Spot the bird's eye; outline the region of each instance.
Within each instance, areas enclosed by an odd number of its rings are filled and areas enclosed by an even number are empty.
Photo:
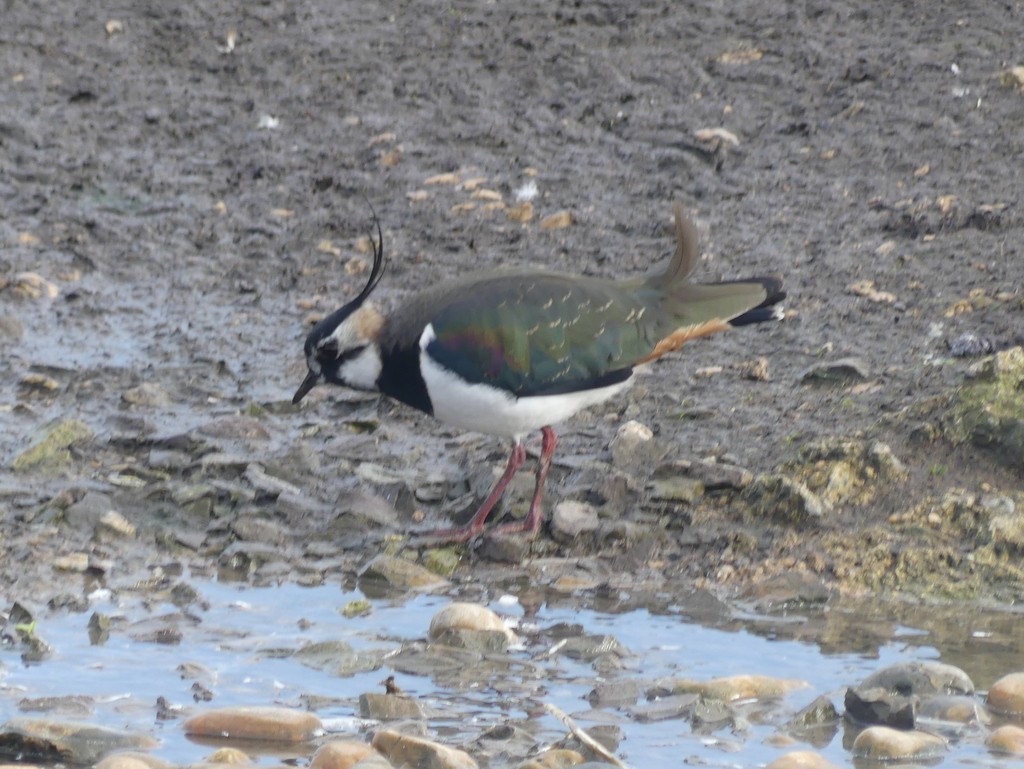
[[[339,364],[343,363],[357,356],[366,349],[367,345],[359,345],[344,351],[337,355],[337,360]]]

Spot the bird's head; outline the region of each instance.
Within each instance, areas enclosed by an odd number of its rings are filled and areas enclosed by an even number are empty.
[[[305,342],[305,353],[308,369],[307,375],[295,393],[292,402],[296,405],[315,386],[323,381],[362,390],[374,390],[381,370],[380,348],[377,340],[383,325],[383,318],[368,300],[385,271],[382,231],[375,216],[378,237],[374,247],[374,258],[368,282],[357,297],[323,319],[310,331]]]

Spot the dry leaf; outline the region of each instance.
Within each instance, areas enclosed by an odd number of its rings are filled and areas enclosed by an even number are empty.
[[[460,185],[462,189],[470,191],[474,190],[482,184],[486,183],[486,177],[475,177],[465,181]]]
[[[372,137],[368,146],[372,147],[378,144],[385,143],[392,143],[396,141],[397,137],[394,132],[385,132]]]
[[[974,311],[974,308],[970,301],[966,300],[959,300],[949,307],[944,314],[944,317],[949,318],[956,317],[960,315],[969,313]]]
[[[1017,65],[1002,71],[999,78],[1001,85],[1005,87],[1015,87],[1024,89],[1024,66]]]
[[[113,36],[124,32],[124,25],[120,20],[112,19],[106,22],[104,26],[107,36]]]
[[[457,185],[460,181],[459,176],[455,173],[448,172],[436,175],[427,178],[423,184],[430,185],[444,184],[447,185]]]
[[[924,164],[914,170],[913,175],[918,178],[926,176],[930,173],[930,164]]]
[[[707,367],[698,368],[694,373],[695,376],[703,378],[709,378],[721,373],[724,370],[722,366],[709,366]]]
[[[957,195],[948,194],[948,195],[939,196],[936,201],[941,211],[944,215],[949,214],[953,208],[957,200]]]
[[[521,223],[526,223],[532,220],[534,215],[534,209],[531,201],[526,201],[509,209],[507,215],[510,220]]]
[[[451,209],[451,213],[455,214],[459,214],[466,213],[475,209],[477,205],[476,203],[469,202],[454,205]]]
[[[846,289],[856,295],[866,298],[871,302],[893,304],[896,300],[896,296],[889,292],[876,290],[874,280],[863,280],[850,284]]]
[[[19,244],[33,246],[41,244],[41,239],[37,236],[31,233],[26,232],[18,233],[18,240]]]
[[[387,167],[392,167],[396,165],[400,162],[403,153],[402,146],[394,148],[383,154],[380,161],[382,166]]]
[[[340,248],[334,245],[332,241],[328,239],[322,239],[317,245],[317,250],[337,257],[341,256],[342,252]]]
[[[427,200],[429,197],[429,193],[425,190],[414,190],[406,193],[407,199],[412,202],[421,202]]]
[[[744,64],[759,61],[763,56],[763,51],[756,49],[743,49],[735,51],[726,52],[717,57],[718,61],[724,64]]]
[[[732,132],[720,127],[716,128],[708,128],[696,130],[693,134],[698,141],[707,142],[724,142],[736,146],[740,143],[738,137]]]
[[[540,229],[545,230],[565,228],[572,224],[572,217],[569,211],[563,209],[542,219],[539,225]]]
[[[295,211],[290,209],[282,208],[275,208],[270,211],[272,216],[280,218],[289,218],[295,216]]]
[[[225,215],[227,212],[227,208],[226,204],[223,200],[219,200],[213,207],[214,212],[220,215]]]
[[[481,188],[474,191],[472,197],[475,199],[493,201],[502,201],[502,194],[499,192],[494,190]]]
[[[354,257],[346,263],[345,268],[346,273],[351,276],[356,276],[365,273],[368,268],[367,262],[359,257]]]

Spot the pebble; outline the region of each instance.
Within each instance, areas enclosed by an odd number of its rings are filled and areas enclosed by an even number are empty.
[[[379,755],[375,749],[367,743],[354,740],[334,740],[323,745],[314,753],[309,765],[309,769],[349,769],[366,758]]]
[[[1024,727],[1008,724],[995,729],[986,739],[985,744],[988,749],[996,752],[1017,755],[1024,755]]]
[[[559,503],[555,506],[550,524],[552,536],[555,540],[563,542],[571,542],[581,535],[589,534],[597,530],[600,524],[597,512],[593,505],[583,502],[568,500]]]
[[[702,482],[706,491],[716,491],[726,489],[742,489],[749,485],[754,479],[753,473],[745,468],[722,462],[703,460],[680,460],[663,467],[656,471],[655,476],[667,477],[673,474],[681,474]]]
[[[930,697],[922,701],[917,708],[916,718],[942,721],[959,724],[984,724],[990,722],[990,717],[982,706],[973,697],[961,695],[942,695],[934,697]]]
[[[1002,677],[990,687],[987,696],[987,703],[992,710],[1005,714],[1019,714],[1024,713],[1024,672],[1014,672]]]
[[[819,754],[812,751],[795,751],[779,757],[767,765],[766,769],[841,769]]]
[[[853,742],[852,751],[855,757],[882,761],[912,758],[917,759],[939,757],[946,751],[946,742],[941,737],[922,731],[906,731],[894,729],[884,726],[871,726],[862,731]]]
[[[502,634],[510,645],[518,641],[514,632],[510,630],[496,613],[486,607],[476,604],[456,602],[448,605],[437,612],[431,620],[427,637],[432,641],[436,641],[447,632],[454,630],[461,630],[477,632],[493,632]]]
[[[652,430],[638,421],[631,420],[620,426],[610,445],[613,467],[628,472],[639,472],[652,467],[664,456],[665,450],[655,438]]]
[[[160,385],[150,382],[145,382],[135,387],[130,388],[122,393],[121,400],[125,404],[147,408],[158,408],[167,406],[171,404],[171,397]]]
[[[583,764],[585,760],[584,756],[577,751],[563,748],[548,749],[537,756],[518,765],[517,769],[567,769]]]
[[[660,697],[637,706],[628,708],[628,714],[635,720],[639,722],[652,722],[689,716],[693,711],[699,700],[699,695],[692,693]]]
[[[283,742],[303,742],[311,739],[323,730],[320,719],[311,713],[273,706],[242,706],[217,709],[200,713],[188,719],[184,724],[185,733],[192,736],[278,741]]]
[[[251,757],[243,751],[232,747],[226,747],[216,750],[204,759],[207,764],[250,764],[254,762]]]
[[[158,767],[152,765],[141,758],[140,754],[132,753],[116,753],[105,757],[94,765],[94,769],[158,769]],[[170,769],[173,765],[169,763],[165,763],[166,769]]]
[[[382,754],[395,766],[407,765],[415,769],[477,769],[477,762],[466,752],[445,746],[427,739],[404,734],[387,729],[376,732],[372,742],[373,747]]]
[[[359,576],[363,579],[380,580],[386,582],[391,587],[404,590],[428,590],[449,585],[447,580],[416,563],[402,558],[382,554],[374,558],[363,570]]]

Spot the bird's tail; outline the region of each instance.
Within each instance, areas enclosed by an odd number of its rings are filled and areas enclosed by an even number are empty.
[[[786,297],[780,277],[756,277],[742,280],[705,284],[692,283],[688,279],[699,260],[699,249],[695,225],[683,216],[681,207],[678,203],[674,206],[677,249],[666,271],[647,278],[642,289],[657,296],[663,312],[671,318],[674,330],[661,340],[649,358],[655,358],[680,346],[691,339],[735,327],[782,319],[783,315],[780,303]]]

